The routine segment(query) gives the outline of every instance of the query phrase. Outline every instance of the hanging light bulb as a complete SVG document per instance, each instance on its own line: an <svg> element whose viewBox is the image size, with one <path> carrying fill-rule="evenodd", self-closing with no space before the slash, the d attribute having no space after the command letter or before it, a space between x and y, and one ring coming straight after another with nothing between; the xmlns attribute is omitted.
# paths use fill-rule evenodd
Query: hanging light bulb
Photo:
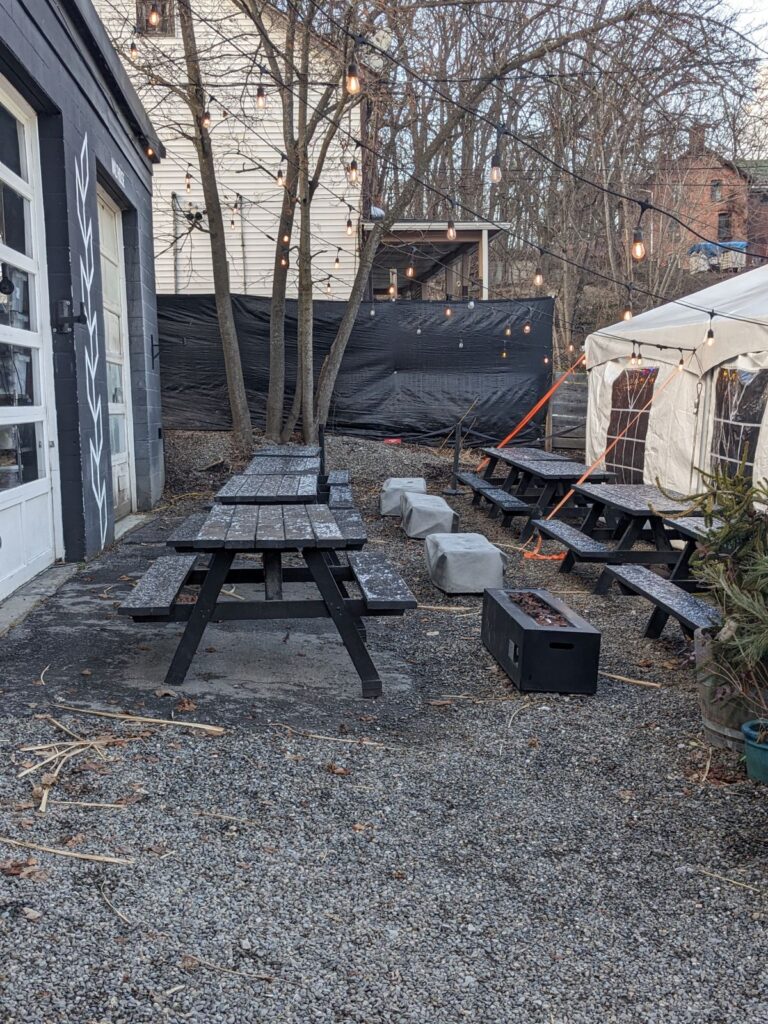
<svg viewBox="0 0 768 1024"><path fill-rule="evenodd" d="M574 347L573 343L570 343L568 347L569 354L574 352Z"/></svg>
<svg viewBox="0 0 768 1024"><path fill-rule="evenodd" d="M357 64L353 62L348 66L345 82L345 87L348 94L353 95L359 94L361 90L361 84Z"/></svg>
<svg viewBox="0 0 768 1024"><path fill-rule="evenodd" d="M714 344L715 336L714 337L713 322L712 324L714 313L710 313L708 332L706 336L706 344L710 347Z"/></svg>
<svg viewBox="0 0 768 1024"><path fill-rule="evenodd" d="M633 239L631 249L631 255L633 260L640 262L644 260L646 256L646 249L643 237L643 230L639 222L633 233Z"/></svg>
<svg viewBox="0 0 768 1024"><path fill-rule="evenodd" d="M330 296L332 292L332 287L330 275L327 280L326 287L326 293Z"/></svg>
<svg viewBox="0 0 768 1024"><path fill-rule="evenodd" d="M463 339L460 338L459 340L458 347L459 349L463 349L464 346Z"/></svg>
<svg viewBox="0 0 768 1024"><path fill-rule="evenodd" d="M635 349L633 344L633 346L631 356L629 361L631 366L635 366L637 361L637 359Z"/></svg>
<svg viewBox="0 0 768 1024"><path fill-rule="evenodd" d="M542 270L540 266L537 266L533 278L533 282L534 286L538 288L542 286L544 282L544 278Z"/></svg>
<svg viewBox="0 0 768 1024"><path fill-rule="evenodd" d="M230 228L234 229L235 225L235 216L234 212L236 208L237 207L233 207L230 220Z"/></svg>
<svg viewBox="0 0 768 1024"><path fill-rule="evenodd" d="M207 108L203 113L202 120L202 127L206 129L206 130L210 129L211 123L211 117L210 112Z"/></svg>
<svg viewBox="0 0 768 1024"><path fill-rule="evenodd" d="M136 44L135 38L132 38L131 43L129 49L129 55L132 62L136 61L138 57L138 48Z"/></svg>
<svg viewBox="0 0 768 1024"><path fill-rule="evenodd" d="M451 305L447 304L445 308L444 313L446 318L451 318L453 315L453 310Z"/></svg>
<svg viewBox="0 0 768 1024"><path fill-rule="evenodd" d="M283 268L289 268L289 257L287 251L282 251L280 258L280 266Z"/></svg>
<svg viewBox="0 0 768 1024"><path fill-rule="evenodd" d="M532 325L530 321L526 320L523 325L522 330L525 335L530 334L532 329Z"/></svg>
<svg viewBox="0 0 768 1024"><path fill-rule="evenodd" d="M633 316L633 312L630 304L627 302L622 313L622 319L625 321L629 321Z"/></svg>
<svg viewBox="0 0 768 1024"><path fill-rule="evenodd" d="M185 176L185 191L189 194L191 191L191 184L192 180L191 173L189 169L189 164Z"/></svg>
<svg viewBox="0 0 768 1024"><path fill-rule="evenodd" d="M289 243L290 239L290 236L288 232L285 232L282 236L282 242L285 244Z"/></svg>
<svg viewBox="0 0 768 1024"><path fill-rule="evenodd" d="M684 360L683 355L681 350L680 360L679 361L677 369L678 369L678 372L682 372L684 369Z"/></svg>
<svg viewBox="0 0 768 1024"><path fill-rule="evenodd" d="M147 22L150 27L155 28L159 26L161 19L160 11L157 3L153 3L150 8L147 18Z"/></svg>
<svg viewBox="0 0 768 1024"><path fill-rule="evenodd" d="M543 361L545 365L549 364L550 359L548 358L550 357L545 355Z"/></svg>
<svg viewBox="0 0 768 1024"><path fill-rule="evenodd" d="M349 184L356 184L358 181L358 166L357 161L353 158L348 165L346 173L347 175L347 180Z"/></svg>
<svg viewBox="0 0 768 1024"><path fill-rule="evenodd" d="M388 293L391 296L395 296L397 291L396 287L394 283L389 284Z"/></svg>
<svg viewBox="0 0 768 1024"><path fill-rule="evenodd" d="M376 313L374 306L372 304L369 314L371 318L375 317Z"/></svg>
<svg viewBox="0 0 768 1024"><path fill-rule="evenodd" d="M346 232L347 236L351 236L353 233L353 224L350 216L346 223Z"/></svg>
<svg viewBox="0 0 768 1024"><path fill-rule="evenodd" d="M507 358L507 352L506 347L502 350L501 355L502 360Z"/></svg>
<svg viewBox="0 0 768 1024"><path fill-rule="evenodd" d="M285 179L282 167L279 167L276 176L276 182L279 187L285 187Z"/></svg>
<svg viewBox="0 0 768 1024"><path fill-rule="evenodd" d="M148 145L145 150L146 154L150 159L154 157L155 153L155 152L152 146Z"/></svg>
<svg viewBox="0 0 768 1024"><path fill-rule="evenodd" d="M413 262L413 252L416 251L412 249L409 264L405 272L406 277L411 278L415 277L415 268Z"/></svg>
<svg viewBox="0 0 768 1024"><path fill-rule="evenodd" d="M263 110L267 108L267 95L263 84L259 84L257 88L256 97L256 108Z"/></svg>
<svg viewBox="0 0 768 1024"><path fill-rule="evenodd" d="M507 337L511 337L512 333L512 327L509 325L507 325L504 330L504 335Z"/></svg>
<svg viewBox="0 0 768 1024"><path fill-rule="evenodd" d="M638 367L642 365L642 355L640 347L638 345L638 348L636 358L636 364Z"/></svg>
<svg viewBox="0 0 768 1024"><path fill-rule="evenodd" d="M422 331L421 327L417 327L416 332L417 335L421 335Z"/></svg>
<svg viewBox="0 0 768 1024"><path fill-rule="evenodd" d="M467 309L471 311L475 308L475 304L474 300L470 299L467 304Z"/></svg>
<svg viewBox="0 0 768 1024"><path fill-rule="evenodd" d="M334 269L338 271L341 267L340 254L341 250L338 248L336 257L334 265Z"/></svg>
<svg viewBox="0 0 768 1024"><path fill-rule="evenodd" d="M455 224L452 218L448 220L446 235L447 239L451 241L455 240L457 236Z"/></svg>
<svg viewBox="0 0 768 1024"><path fill-rule="evenodd" d="M498 150L496 150L491 160L490 172L489 176L491 183L497 184L501 182L502 176L500 158Z"/></svg>

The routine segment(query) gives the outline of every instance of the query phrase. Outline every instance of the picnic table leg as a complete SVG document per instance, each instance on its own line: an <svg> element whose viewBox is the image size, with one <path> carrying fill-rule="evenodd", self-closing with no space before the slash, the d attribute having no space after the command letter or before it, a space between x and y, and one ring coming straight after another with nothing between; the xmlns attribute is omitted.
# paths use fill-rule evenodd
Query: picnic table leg
<svg viewBox="0 0 768 1024"><path fill-rule="evenodd" d="M684 582L688 575L690 560L696 549L696 541L690 537L670 573L670 580L675 581L686 589ZM644 632L645 637L655 639L660 636L669 618L669 614L657 606L651 613Z"/></svg>
<svg viewBox="0 0 768 1024"><path fill-rule="evenodd" d="M331 549L324 553L327 564L331 566L339 566L342 564L335 550ZM367 632L365 624L361 618L356 618L354 622L363 641L367 640ZM348 598L349 594L345 585L342 581L337 580L336 584L343 598Z"/></svg>
<svg viewBox="0 0 768 1024"><path fill-rule="evenodd" d="M304 549L303 554L314 581L357 671L362 683L362 693L364 698L375 698L380 696L382 691L381 679L357 627L355 617L348 611L336 581L331 573L322 550Z"/></svg>
<svg viewBox="0 0 768 1024"><path fill-rule="evenodd" d="M642 531L644 520L642 517L632 517L627 527L621 537L618 541L616 551L632 550L635 542ZM594 589L594 594L606 594L610 588L612 581L612 577L608 572L606 567L601 574Z"/></svg>
<svg viewBox="0 0 768 1024"><path fill-rule="evenodd" d="M194 606L165 678L165 685L179 685L183 683L206 626L209 622L217 601L221 588L225 582L236 552L221 550L213 554L196 602Z"/></svg>
<svg viewBox="0 0 768 1024"><path fill-rule="evenodd" d="M527 541L532 534L534 528L532 524L534 519L543 518L547 509L552 502L557 486L556 482L548 481L544 485L533 510L520 535L520 541Z"/></svg>
<svg viewBox="0 0 768 1024"><path fill-rule="evenodd" d="M265 598L267 601L276 600L281 600L283 595L282 584L282 570L281 553L278 551L263 551L263 558L264 577L265 587Z"/></svg>
<svg viewBox="0 0 768 1024"><path fill-rule="evenodd" d="M498 461L497 457L488 456L488 462L483 474L483 480L491 480Z"/></svg>

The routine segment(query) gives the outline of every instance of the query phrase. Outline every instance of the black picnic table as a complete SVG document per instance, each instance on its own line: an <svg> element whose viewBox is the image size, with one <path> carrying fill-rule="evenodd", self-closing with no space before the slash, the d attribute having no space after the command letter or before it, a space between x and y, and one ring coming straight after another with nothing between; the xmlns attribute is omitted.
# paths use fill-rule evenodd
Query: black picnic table
<svg viewBox="0 0 768 1024"><path fill-rule="evenodd" d="M512 470L517 472L517 477L510 489L515 496L530 503L532 507L531 515L521 533L521 540L526 541L533 531L533 521L543 516L549 509L557 504L590 469L588 465L565 459L540 461L527 459L520 460L508 460ZM613 478L613 472L602 470L591 470L590 479L596 482L604 482ZM584 500L577 494L573 494L573 504L566 510L566 516L574 516L574 506L585 505Z"/></svg>
<svg viewBox="0 0 768 1024"><path fill-rule="evenodd" d="M242 473L249 475L276 475L313 473L317 475L321 473L321 460L319 456L265 455L260 454L252 458Z"/></svg>
<svg viewBox="0 0 768 1024"><path fill-rule="evenodd" d="M402 614L406 608L416 608L416 601L403 580L380 553L362 551L367 539L363 521L355 509L332 510L324 504L290 505L226 505L218 503L206 514L192 516L168 538L167 545L181 554L157 559L119 609L137 621L187 621L165 680L168 685L182 684L209 621L317 618L331 617L360 677L364 698L381 695L381 679L368 651L362 616ZM264 584L264 599L253 600L221 599L222 587L226 584ZM314 582L320 598L283 598L283 583ZM237 554L260 554L263 566L233 565ZM196 600L191 604L178 599L182 587L189 584L201 586ZM303 560L304 566L283 566L283 554L296 552ZM363 597L350 597L344 584L355 581ZM208 566L197 566L198 555L209 555ZM341 565L338 552L345 552L348 564Z"/></svg>
<svg viewBox="0 0 768 1024"><path fill-rule="evenodd" d="M480 449L488 461L483 474L484 479L491 480L500 461L510 468L504 482L508 484L510 480L515 481L517 474L517 467L521 461L569 461L568 457L559 454L528 446L505 448L489 447Z"/></svg>
<svg viewBox="0 0 768 1024"><path fill-rule="evenodd" d="M605 559L592 558L612 563L649 565L658 564L674 565L680 555L673 548L664 524L665 517L684 514L690 511L690 504L680 496L669 496L653 485L629 484L584 483L573 488L576 495L586 500L591 506L581 526L581 533L588 537L610 534L617 540L615 547L606 549ZM604 593L610 585L610 578L604 571L595 588L595 593ZM641 539L649 539L656 547L653 551L636 549L634 544ZM573 551L569 551L561 567L561 572L568 572L574 565ZM607 529L598 527L600 519L612 520L612 513L619 525Z"/></svg>
<svg viewBox="0 0 768 1024"><path fill-rule="evenodd" d="M310 473L287 473L270 475L254 474L241 474L233 476L216 494L214 500L224 504L297 504L312 503L318 501L318 475Z"/></svg>
<svg viewBox="0 0 768 1024"><path fill-rule="evenodd" d="M257 450L256 457L287 457L291 458L320 457L322 450L320 445L280 444L262 447Z"/></svg>

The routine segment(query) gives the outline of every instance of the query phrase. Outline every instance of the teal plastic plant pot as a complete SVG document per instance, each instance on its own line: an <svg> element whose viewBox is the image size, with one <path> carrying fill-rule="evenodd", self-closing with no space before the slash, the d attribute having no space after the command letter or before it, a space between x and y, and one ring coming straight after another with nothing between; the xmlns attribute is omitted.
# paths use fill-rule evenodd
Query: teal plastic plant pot
<svg viewBox="0 0 768 1024"><path fill-rule="evenodd" d="M745 757L748 777L752 780L768 784L768 719L757 719L746 722L740 727L745 739ZM766 737L761 743L758 738L761 733Z"/></svg>

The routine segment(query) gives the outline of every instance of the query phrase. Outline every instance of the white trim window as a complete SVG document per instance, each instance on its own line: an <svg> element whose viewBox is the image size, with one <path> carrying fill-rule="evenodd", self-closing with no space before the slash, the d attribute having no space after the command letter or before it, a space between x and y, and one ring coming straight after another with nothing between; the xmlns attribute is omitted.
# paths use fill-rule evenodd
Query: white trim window
<svg viewBox="0 0 768 1024"><path fill-rule="evenodd" d="M57 469L53 440L55 436L50 324L46 315L48 309L41 179L35 113L0 76L0 597L55 559L59 546L58 495L54 503L53 474Z"/></svg>

